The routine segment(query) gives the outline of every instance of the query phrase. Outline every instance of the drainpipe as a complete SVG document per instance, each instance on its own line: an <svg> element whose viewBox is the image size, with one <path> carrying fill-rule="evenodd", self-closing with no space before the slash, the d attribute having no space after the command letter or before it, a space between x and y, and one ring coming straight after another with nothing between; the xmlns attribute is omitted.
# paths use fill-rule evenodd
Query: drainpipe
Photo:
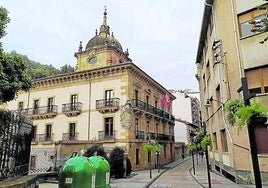
<svg viewBox="0 0 268 188"><path fill-rule="evenodd" d="M241 61L239 50L239 44L237 34L237 32L235 18L235 8L234 1L232 0L230 0L231 2L232 17L233 23L233 27L235 39L235 45L237 58L239 69L239 71L240 81L241 79L244 74L242 70L242 66Z"/></svg>
<svg viewBox="0 0 268 188"><path fill-rule="evenodd" d="M91 82L89 74L89 72L87 72L87 77L86 78L88 81L89 88L88 93L89 91L88 98L89 96L88 105L88 111L89 109L88 114L88 141L90 138L90 118L91 120L90 115L91 109L90 111L91 107Z"/></svg>

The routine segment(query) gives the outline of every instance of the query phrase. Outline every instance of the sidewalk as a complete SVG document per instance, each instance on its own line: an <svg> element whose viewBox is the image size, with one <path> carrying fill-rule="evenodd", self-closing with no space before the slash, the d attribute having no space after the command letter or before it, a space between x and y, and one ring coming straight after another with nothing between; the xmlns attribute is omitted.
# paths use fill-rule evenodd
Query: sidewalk
<svg viewBox="0 0 268 188"><path fill-rule="evenodd" d="M215 173L211 172L210 171L211 181L211 187L214 188L227 188L225 187L232 188L255 188L255 185L243 184L237 184L233 182L228 179L221 176ZM193 173L193 167L189 169L189 171L195 180L201 187L205 188L209 187L208 184L208 180L206 164L205 159L203 159L203 161L199 159L199 164L195 164L195 176ZM268 185L264 185L261 187L265 188L268 188Z"/></svg>
<svg viewBox="0 0 268 188"><path fill-rule="evenodd" d="M110 184L111 186L111 188L146 188L150 186L156 179L169 169L175 167L185 161L182 160L178 160L166 165L160 169L159 168L159 173L157 169L152 169L152 178L150 178L150 170L137 171L133 172L131 177L124 179L117 179L111 178Z"/></svg>

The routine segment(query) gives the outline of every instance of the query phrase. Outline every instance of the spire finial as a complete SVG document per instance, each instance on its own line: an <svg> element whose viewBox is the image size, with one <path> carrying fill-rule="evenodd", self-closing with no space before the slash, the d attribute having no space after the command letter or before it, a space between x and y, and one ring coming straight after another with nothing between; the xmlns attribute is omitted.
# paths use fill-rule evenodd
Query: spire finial
<svg viewBox="0 0 268 188"><path fill-rule="evenodd" d="M78 52L82 52L83 47L82 46L82 41L80 41Z"/></svg>
<svg viewBox="0 0 268 188"><path fill-rule="evenodd" d="M103 25L107 26L107 9L105 5L104 14L103 21Z"/></svg>
<svg viewBox="0 0 268 188"><path fill-rule="evenodd" d="M103 16L104 14L103 19L103 23L100 28L100 34L103 33L110 35L109 26L107 24L107 10L106 5L104 11Z"/></svg>

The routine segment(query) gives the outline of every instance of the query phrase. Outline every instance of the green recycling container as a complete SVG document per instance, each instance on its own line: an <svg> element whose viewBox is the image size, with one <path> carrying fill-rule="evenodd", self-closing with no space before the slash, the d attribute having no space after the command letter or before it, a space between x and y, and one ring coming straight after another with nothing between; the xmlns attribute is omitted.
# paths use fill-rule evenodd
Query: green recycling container
<svg viewBox="0 0 268 188"><path fill-rule="evenodd" d="M91 161L95 168L96 172L96 182L95 184L96 188L110 188L110 166L108 162L104 157L100 156L91 156L93 157L89 157L90 162Z"/></svg>
<svg viewBox="0 0 268 188"><path fill-rule="evenodd" d="M96 173L95 168L91 161L86 157L81 156L77 156L67 160L60 170L59 175L59 188L95 188L95 183Z"/></svg>

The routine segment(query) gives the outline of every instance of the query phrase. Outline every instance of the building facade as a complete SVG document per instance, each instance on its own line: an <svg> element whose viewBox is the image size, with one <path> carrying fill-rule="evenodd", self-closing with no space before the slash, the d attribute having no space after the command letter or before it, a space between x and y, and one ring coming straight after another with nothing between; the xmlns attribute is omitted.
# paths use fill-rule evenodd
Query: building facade
<svg viewBox="0 0 268 188"><path fill-rule="evenodd" d="M192 141L192 139L198 129L200 129L201 122L200 121L200 109L199 96L199 92L192 92L189 90L170 90L170 91L176 98L173 102L173 114L175 117L175 125L174 129L175 145L176 159L177 159L181 158L183 153L184 156L189 154L188 147L187 149L188 144Z"/></svg>
<svg viewBox="0 0 268 188"><path fill-rule="evenodd" d="M252 161L248 133L246 128L238 134L236 128L229 125L226 121L225 117L224 104L231 99L244 99L242 93L238 90L242 85L242 80L247 80L249 92L257 95L250 101L258 101L268 108L268 64L267 57L268 53L267 42L262 41L267 37L267 32L261 33L254 31L254 26L248 22L254 20L260 20L267 17L267 10L261 10L256 7L265 4L267 1L257 0L250 1L236 0L230 0L226 1L216 0L206 0L205 3L197 54L196 58L197 72L196 76L199 82L200 88L200 96L202 116L202 120L205 124L206 128L212 139L212 145L209 150L211 166L212 170L238 183L254 183L254 177ZM268 183L268 147L261 144L262 142L267 143L268 137L267 128L255 129L255 134L258 151L258 161L263 183ZM203 107L207 103L211 103L211 107Z"/></svg>
<svg viewBox="0 0 268 188"><path fill-rule="evenodd" d="M108 153L116 146L123 148L128 155L132 164L132 170L139 170L149 168L148 155L143 148L149 139L153 139L163 146L163 152L161 152L159 157L160 165L168 163L174 160L174 117L172 114L172 102L175 98L172 94L148 75L132 62L127 51L124 52L122 47L118 40L113 36L107 23L107 13L105 9L103 17L103 22L99 30L88 42L84 49L81 41L75 56L77 59L76 71L72 73L43 78L34 80L35 87L28 92L20 92L15 100L7 104L10 110L19 110L33 120L34 129L31 150L30 167L32 172L45 171L51 168L60 166L74 152L89 148L93 144L98 144L104 147L105 151ZM153 163L156 163L156 157L152 157Z"/></svg>

